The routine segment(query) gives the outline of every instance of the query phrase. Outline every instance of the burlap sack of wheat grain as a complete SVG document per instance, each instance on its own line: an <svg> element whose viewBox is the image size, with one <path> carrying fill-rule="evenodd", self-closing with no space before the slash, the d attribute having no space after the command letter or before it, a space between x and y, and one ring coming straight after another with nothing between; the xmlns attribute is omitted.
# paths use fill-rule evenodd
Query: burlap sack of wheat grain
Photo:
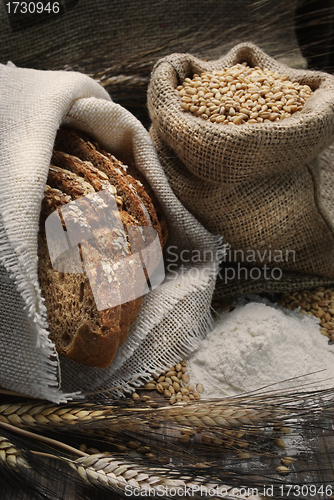
<svg viewBox="0 0 334 500"><path fill-rule="evenodd" d="M158 372L180 360L194 349L212 325L210 306L222 248L220 239L209 234L175 197L164 174L148 133L137 119L121 106L112 102L107 92L97 83L85 75L72 72L59 72L24 69L9 65L0 65L0 134L1 138L0 161L1 182L0 195L0 387L26 395L60 402L72 398L74 393L83 393L120 388L129 391L151 377L153 372ZM173 265L173 273L166 267L166 280L143 298L143 305L136 321L132 326L126 342L120 348L112 364L106 369L90 368L58 356L49 338L46 312L38 280L37 241L40 208L57 129L63 124L83 130L90 134L106 149L121 157L125 154L147 178L160 203L167 220L170 235L167 247L172 244L174 255L185 249L199 251L203 257L196 265L191 264L179 273L177 264ZM205 250L211 250L212 259L205 258Z"/></svg>
<svg viewBox="0 0 334 500"><path fill-rule="evenodd" d="M279 63L253 44L244 43L236 46L219 60L207 62L186 54L173 54L159 61L153 70L148 95L148 107L152 121L151 134L167 177L176 195L209 231L215 234L222 234L231 247L219 276L219 296L224 297L249 292L290 290L295 286L300 289L334 281L334 222L324 205L321 191L319 156L334 140L334 114L333 110L334 78L326 73L293 69ZM280 122L228 127L208 122L182 110L175 88L188 77L209 70L219 70L242 62L288 75L290 80L309 85L314 92L301 111Z"/></svg>

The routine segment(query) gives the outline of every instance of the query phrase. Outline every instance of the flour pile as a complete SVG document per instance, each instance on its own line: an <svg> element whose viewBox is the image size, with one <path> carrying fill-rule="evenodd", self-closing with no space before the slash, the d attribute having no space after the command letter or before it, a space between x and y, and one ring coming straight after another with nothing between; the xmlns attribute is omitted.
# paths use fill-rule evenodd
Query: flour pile
<svg viewBox="0 0 334 500"><path fill-rule="evenodd" d="M223 312L219 317L214 328L189 359L189 372L192 384L202 383L204 387L203 397L221 397L259 389L282 381L286 381L272 388L305 387L305 390L315 390L334 386L334 345L328 345L328 338L321 335L317 318L281 308L259 298L259 302L237 305L233 312ZM287 381L294 377L301 377L297 380ZM320 370L325 370L320 373L313 373Z"/></svg>

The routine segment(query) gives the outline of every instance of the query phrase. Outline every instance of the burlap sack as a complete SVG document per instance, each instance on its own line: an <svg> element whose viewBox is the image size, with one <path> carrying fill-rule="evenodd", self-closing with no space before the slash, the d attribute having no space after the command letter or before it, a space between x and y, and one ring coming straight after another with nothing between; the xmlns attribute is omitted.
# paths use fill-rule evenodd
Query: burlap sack
<svg viewBox="0 0 334 500"><path fill-rule="evenodd" d="M152 372L158 372L181 359L194 348L212 325L210 308L221 251L220 239L209 234L175 197L164 174L148 133L137 119L122 107L112 102L106 91L90 78L79 73L40 71L0 65L0 170L1 174L0 201L0 387L30 396L49 399L57 402L69 400L73 394L120 388L128 391L152 377ZM168 223L170 237L165 250L172 249L176 260L182 250L199 252L202 256L195 266L192 262L181 269L176 261L171 268L166 267L166 279L160 286L145 296L140 313L130 332L126 343L120 348L114 361L108 369L88 368L65 358L59 359L54 346L48 337L48 325L37 273L37 237L41 204L56 132L61 123L89 132L103 147L117 155L130 157L149 182L160 202Z"/></svg>
<svg viewBox="0 0 334 500"><path fill-rule="evenodd" d="M298 273L298 287L309 285L312 280L318 284L318 277L334 280L334 224L322 202L318 156L334 140L334 112L333 108L334 78L326 73L293 69L279 63L252 44L245 43L236 46L219 60L206 62L187 54L173 54L158 62L152 74L148 95L148 106L152 122L151 134L168 179L175 193L185 206L214 234L223 234L230 247L226 260L225 270L219 273L227 288L233 286L236 293L247 291L282 290L282 280L286 282L288 290L294 279L290 273ZM309 85L315 91L301 111L280 122L229 127L208 122L182 110L175 88L186 78L205 70L222 69L242 62L287 74L290 80Z"/></svg>

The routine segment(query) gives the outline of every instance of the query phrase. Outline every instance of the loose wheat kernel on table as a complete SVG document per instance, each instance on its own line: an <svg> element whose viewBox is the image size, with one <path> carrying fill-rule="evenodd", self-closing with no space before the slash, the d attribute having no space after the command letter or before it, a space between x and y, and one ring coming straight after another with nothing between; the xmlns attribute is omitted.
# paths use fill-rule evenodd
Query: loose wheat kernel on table
<svg viewBox="0 0 334 500"><path fill-rule="evenodd" d="M285 449L285 445L284 441L280 438L276 438L278 439L275 439L275 442L276 446L277 446L282 449Z"/></svg>
<svg viewBox="0 0 334 500"><path fill-rule="evenodd" d="M186 434L182 434L182 435L178 437L178 441L181 443L189 443L191 439L191 436Z"/></svg>
<svg viewBox="0 0 334 500"><path fill-rule="evenodd" d="M281 475L285 475L289 474L290 470L286 467L284 466L280 466L278 467L277 468L277 472Z"/></svg>
<svg viewBox="0 0 334 500"><path fill-rule="evenodd" d="M226 125L237 125L278 121L288 118L294 113L302 109L307 99L313 94L309 86L289 81L287 75L281 75L268 69L262 69L258 67L252 68L245 63L239 63L229 68L205 72L200 75L194 75L192 79L186 78L182 85L178 86L176 90L181 100L180 104L182 109L213 123L220 123Z"/></svg>

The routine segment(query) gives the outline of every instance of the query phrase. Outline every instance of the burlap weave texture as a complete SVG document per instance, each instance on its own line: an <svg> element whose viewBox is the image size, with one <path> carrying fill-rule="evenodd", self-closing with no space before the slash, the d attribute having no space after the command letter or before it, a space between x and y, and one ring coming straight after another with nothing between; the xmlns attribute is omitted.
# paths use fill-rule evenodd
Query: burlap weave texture
<svg viewBox="0 0 334 500"><path fill-rule="evenodd" d="M213 233L222 234L231 246L230 263L242 262L254 266L266 264L270 267L278 266L283 271L334 279L334 224L322 202L319 168L317 157L334 140L334 112L332 103L334 94L334 78L326 73L293 69L279 63L253 44L243 43L235 47L219 60L206 62L187 54L173 54L158 62L152 74L148 97L148 106L152 121L151 134L167 176L175 193L188 209ZM209 70L219 70L242 62L269 69L288 76L290 80L309 85L314 92L301 111L280 122L229 126L211 123L182 110L175 88L187 77ZM265 290L267 284L260 281L258 291Z"/></svg>

